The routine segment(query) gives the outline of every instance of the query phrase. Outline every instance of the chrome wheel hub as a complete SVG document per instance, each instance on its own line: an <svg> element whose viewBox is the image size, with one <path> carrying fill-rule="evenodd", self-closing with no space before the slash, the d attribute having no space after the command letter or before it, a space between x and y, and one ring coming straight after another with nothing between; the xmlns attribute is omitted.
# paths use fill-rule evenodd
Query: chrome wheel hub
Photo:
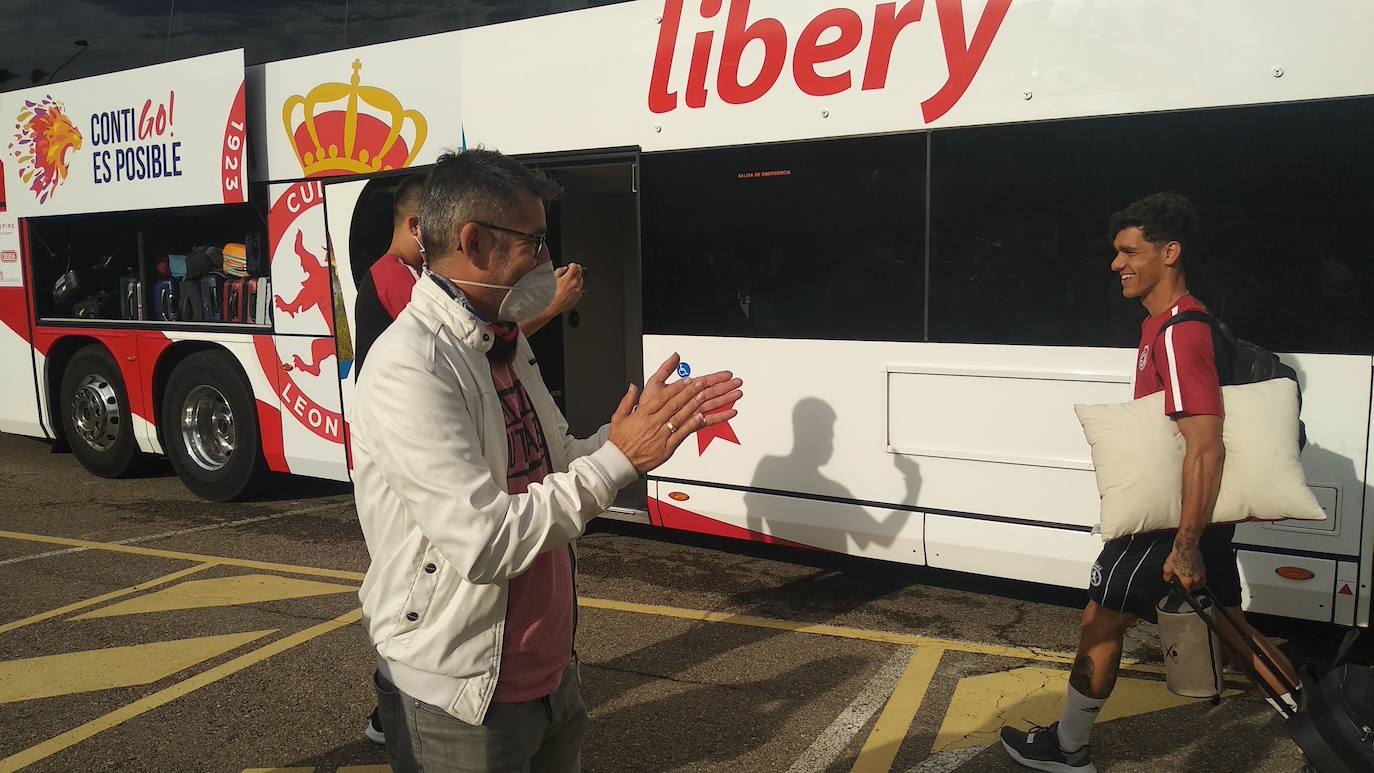
<svg viewBox="0 0 1374 773"><path fill-rule="evenodd" d="M194 388L185 398L181 414L181 429L184 445L191 459L199 466L208 471L217 471L228 463L235 449L237 439L233 412L227 400L220 391L210 385L201 385Z"/></svg>
<svg viewBox="0 0 1374 773"><path fill-rule="evenodd" d="M72 399L72 423L77 433L89 446L98 451L107 451L116 443L122 418L116 392L112 383L102 375L93 373L84 377L74 392Z"/></svg>

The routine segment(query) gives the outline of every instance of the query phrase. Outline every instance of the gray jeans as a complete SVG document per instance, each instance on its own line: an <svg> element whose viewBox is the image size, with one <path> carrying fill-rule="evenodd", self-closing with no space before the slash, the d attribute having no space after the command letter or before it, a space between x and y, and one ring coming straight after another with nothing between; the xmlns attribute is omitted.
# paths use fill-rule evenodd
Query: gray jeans
<svg viewBox="0 0 1374 773"><path fill-rule="evenodd" d="M380 674L374 674L380 716L394 773L580 773L580 749L587 725L587 714L579 689L577 664L568 666L559 689L545 698L518 704L491 704L482 725L472 725L455 718L442 709L406 695Z"/></svg>

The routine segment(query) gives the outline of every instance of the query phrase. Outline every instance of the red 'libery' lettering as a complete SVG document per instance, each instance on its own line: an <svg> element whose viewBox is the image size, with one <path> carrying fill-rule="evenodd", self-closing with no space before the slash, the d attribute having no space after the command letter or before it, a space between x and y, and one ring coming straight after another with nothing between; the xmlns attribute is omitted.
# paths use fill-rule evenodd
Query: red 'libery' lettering
<svg viewBox="0 0 1374 773"><path fill-rule="evenodd" d="M867 90L881 89L885 87L893 48L898 36L907 26L917 23L921 20L924 0L911 0L898 12L896 3L884 3L875 9L874 29L862 89Z"/></svg>
<svg viewBox="0 0 1374 773"><path fill-rule="evenodd" d="M768 16L749 22L750 0L730 0L718 63L717 92L724 102L738 105L753 102L769 92L781 76L789 51L789 36L782 21ZM985 59L1013 0L987 0L970 43L965 33L963 0L934 0L949 76L937 92L920 104L925 122L932 123L948 113L967 91ZM799 90L811 96L829 96L849 90L853 85L853 68L830 75L818 74L817 65L838 62L856 51L864 37L863 19L852 9L838 8L825 11L810 21L797 38L792 58L792 77ZM922 21L925 0L909 0L905 3L891 2L876 4L861 88L866 91L886 88L894 46L905 29ZM678 94L671 86L675 53L682 24L684 0L665 0L647 103L653 113L667 113L678 107ZM695 32L685 94L687 108L704 108L708 101L707 75L714 55L715 30L703 30ZM763 45L763 63L758 73L749 84L740 83L740 64L746 51L754 42ZM720 14L725 0L700 0L699 20L711 20ZM822 45L820 39L833 27L839 35Z"/></svg>
<svg viewBox="0 0 1374 773"><path fill-rule="evenodd" d="M1013 0L989 0L975 30L972 44L966 41L962 0L936 0L941 31L949 73L948 81L934 96L922 102L923 117L928 124L935 121L954 107L967 90L983 62Z"/></svg>
<svg viewBox="0 0 1374 773"><path fill-rule="evenodd" d="M669 112L677 107L677 93L669 90L669 81L671 74L674 51L680 26L683 4L682 0L667 0L660 22L659 37L651 79L648 103L651 111L656 114Z"/></svg>
<svg viewBox="0 0 1374 773"><path fill-rule="evenodd" d="M821 14L806 26L798 40L793 60L793 74L798 87L804 92L813 96L828 96L848 90L851 85L851 74L848 70L837 75L821 76L815 70L816 65L834 61L850 54L857 48L863 33L863 24L858 14L848 9L832 9ZM832 27L840 31L838 39L822 45L817 43L822 34Z"/></svg>
<svg viewBox="0 0 1374 773"><path fill-rule="evenodd" d="M784 67L788 42L786 30L779 20L769 17L762 18L751 24L746 24L751 0L733 0L730 6L722 52L717 88L722 99L731 104L745 104L756 100L768 92L776 82ZM739 63L745 49L754 40L763 42L765 49L764 65L754 81L747 85L739 83Z"/></svg>

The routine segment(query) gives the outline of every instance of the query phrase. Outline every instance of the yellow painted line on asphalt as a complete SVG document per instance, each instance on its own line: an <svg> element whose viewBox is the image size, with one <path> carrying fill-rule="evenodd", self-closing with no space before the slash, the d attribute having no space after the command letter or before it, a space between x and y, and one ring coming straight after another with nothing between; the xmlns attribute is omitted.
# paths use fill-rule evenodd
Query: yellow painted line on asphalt
<svg viewBox="0 0 1374 773"><path fill-rule="evenodd" d="M850 773L888 773L918 711L945 651L941 646L917 648L858 756Z"/></svg>
<svg viewBox="0 0 1374 773"><path fill-rule="evenodd" d="M1070 664L1074 659L1073 653L928 637L911 634L773 619L725 612L718 612L582 597L579 601L579 607L666 617L694 621L748 626L800 633L916 647L934 647L966 653L988 655L1013 659ZM1121 669L1159 674L1165 673L1163 666L1123 659Z"/></svg>
<svg viewBox="0 0 1374 773"><path fill-rule="evenodd" d="M392 769L390 765L362 765L342 767L338 768L334 773L392 773Z"/></svg>
<svg viewBox="0 0 1374 773"><path fill-rule="evenodd" d="M334 578L361 582L365 578L363 573L278 563L212 556L183 552L97 542L93 541L0 530L0 538L85 548L110 552L194 562L212 562L231 566L294 574Z"/></svg>
<svg viewBox="0 0 1374 773"><path fill-rule="evenodd" d="M65 695L151 684L274 633L276 628L250 632L147 643L34 657L0 662L0 704L4 704Z"/></svg>
<svg viewBox="0 0 1374 773"><path fill-rule="evenodd" d="M272 768L252 768L243 770L242 773L313 773L317 769L313 767L274 767Z"/></svg>
<svg viewBox="0 0 1374 773"><path fill-rule="evenodd" d="M8 623L0 625L0 634L74 612L180 579L218 565L212 562L188 568L133 586L108 593Z"/></svg>
<svg viewBox="0 0 1374 773"><path fill-rule="evenodd" d="M95 610L72 619L85 620L139 614L255 604L301 598L357 592L356 586L264 574L250 574L191 581Z"/></svg>
<svg viewBox="0 0 1374 773"><path fill-rule="evenodd" d="M0 773L10 773L41 761L113 727L225 678L276 655L360 620L363 613L359 608L348 613L282 638L154 693L61 734L8 757L0 760Z"/></svg>
<svg viewBox="0 0 1374 773"><path fill-rule="evenodd" d="M916 647L939 647L966 653L1045 662L1071 664L1075 658L1075 653L929 637L911 634L773 619L725 612L717 612L586 597L580 597L580 607L713 623L721 623ZM82 547L112 552L175 560L218 563L224 565L293 574L334 578L362 582L365 573L172 551L0 530L0 538ZM1163 666L1123 658L1121 669L1163 675Z"/></svg>
<svg viewBox="0 0 1374 773"><path fill-rule="evenodd" d="M1046 728L1063 714L1069 673L1061 669L1038 667L1024 667L963 678L957 686L933 745L932 753L987 746L997 742L1001 726L1032 723ZM1164 682L1156 680L1120 677L1109 700L1095 722L1104 723L1118 719L1203 703L1203 699L1185 698L1169 692Z"/></svg>

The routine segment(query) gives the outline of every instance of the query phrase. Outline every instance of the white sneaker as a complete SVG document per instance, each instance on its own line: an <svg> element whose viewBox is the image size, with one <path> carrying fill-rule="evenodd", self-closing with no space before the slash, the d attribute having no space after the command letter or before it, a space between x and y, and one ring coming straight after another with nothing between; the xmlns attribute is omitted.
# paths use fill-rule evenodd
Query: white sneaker
<svg viewBox="0 0 1374 773"><path fill-rule="evenodd" d="M365 737L371 742L384 745L386 742L386 738L380 723L378 709L374 707L364 731Z"/></svg>

